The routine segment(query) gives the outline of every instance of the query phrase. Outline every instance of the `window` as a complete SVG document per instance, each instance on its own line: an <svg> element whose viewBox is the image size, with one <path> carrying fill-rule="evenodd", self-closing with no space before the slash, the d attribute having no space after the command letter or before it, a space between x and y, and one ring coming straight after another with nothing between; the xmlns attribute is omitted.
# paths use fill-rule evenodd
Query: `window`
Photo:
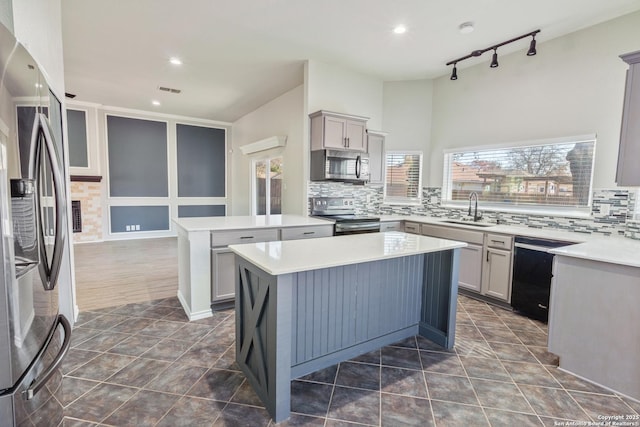
<svg viewBox="0 0 640 427"><path fill-rule="evenodd" d="M466 205L471 193L476 192L480 201L484 201L484 206L499 209L522 206L528 209L588 211L591 204L592 193L591 189L596 137L592 135L532 142L507 146L452 150L444 153L443 203L453 205Z"/></svg>
<svg viewBox="0 0 640 427"><path fill-rule="evenodd" d="M252 161L252 214L257 215L282 214L281 206L282 194L282 157L268 159L256 160Z"/></svg>
<svg viewBox="0 0 640 427"><path fill-rule="evenodd" d="M388 151L386 154L385 169L384 202L390 204L420 204L422 196L422 184L421 180L422 174L422 152L402 152Z"/></svg>

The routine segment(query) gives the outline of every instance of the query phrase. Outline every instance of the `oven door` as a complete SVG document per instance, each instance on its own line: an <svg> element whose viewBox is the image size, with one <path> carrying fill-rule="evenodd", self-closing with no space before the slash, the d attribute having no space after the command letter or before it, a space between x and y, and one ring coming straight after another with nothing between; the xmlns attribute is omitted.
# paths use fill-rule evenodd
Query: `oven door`
<svg viewBox="0 0 640 427"><path fill-rule="evenodd" d="M341 235L358 234L378 232L380 231L380 222L355 222L351 223L347 222L341 223L339 222L335 224L334 235Z"/></svg>

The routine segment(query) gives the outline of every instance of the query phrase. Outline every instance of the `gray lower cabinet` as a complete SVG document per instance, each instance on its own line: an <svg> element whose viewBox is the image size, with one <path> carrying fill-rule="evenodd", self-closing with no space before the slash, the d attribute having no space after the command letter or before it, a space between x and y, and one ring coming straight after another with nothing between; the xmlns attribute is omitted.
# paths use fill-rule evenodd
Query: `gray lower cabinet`
<svg viewBox="0 0 640 427"><path fill-rule="evenodd" d="M469 246L461 248L460 255L459 287L505 302L510 302L510 296L512 272L512 259L513 237L506 235L489 233L446 226L427 224L422 224L419 229L422 235L466 242Z"/></svg>
<svg viewBox="0 0 640 427"><path fill-rule="evenodd" d="M232 244L253 243L282 240L293 240L333 236L333 223L329 223L325 225L277 228L222 231L211 231L211 252L210 257L211 279L211 309L225 309L233 306L235 297L235 256L227 247Z"/></svg>
<svg viewBox="0 0 640 427"><path fill-rule="evenodd" d="M235 260L235 256L228 248L224 247L211 250L211 257L212 303L220 304L222 302L228 300L233 300L235 292L235 270L234 266Z"/></svg>
<svg viewBox="0 0 640 427"><path fill-rule="evenodd" d="M511 272L511 251L499 249L486 248L486 267L484 268L483 283L483 294L505 301L509 301L509 296Z"/></svg>
<svg viewBox="0 0 640 427"><path fill-rule="evenodd" d="M235 294L235 257L228 248L230 244L255 243L279 240L279 229L274 228L272 229L223 230L211 232L211 255L210 259L211 277L211 305L212 309L223 309L233 306Z"/></svg>
<svg viewBox="0 0 640 427"><path fill-rule="evenodd" d="M621 130L616 179L616 183L620 186L640 186L640 170L637 166L637 161L640 156L640 51L639 51L620 56L629 66L627 73Z"/></svg>
<svg viewBox="0 0 640 427"><path fill-rule="evenodd" d="M482 269L483 263L484 233L479 231L467 230L452 227L440 226L428 224L422 224L420 229L422 235L466 242L469 246L461 248L460 255L459 287L477 292L482 292Z"/></svg>
<svg viewBox="0 0 640 427"><path fill-rule="evenodd" d="M408 233L417 234L421 234L420 228L420 224L415 222L413 222L405 221L404 226L404 232Z"/></svg>
<svg viewBox="0 0 640 427"><path fill-rule="evenodd" d="M510 296L512 273L512 259L513 237L504 235L488 233L486 234L485 249L486 253L485 264L483 268L482 287L482 294L507 302L510 302Z"/></svg>
<svg viewBox="0 0 640 427"><path fill-rule="evenodd" d="M483 246L475 244L469 243L467 247L461 248L460 255L459 287L471 290L477 292L481 292L482 278L482 274Z"/></svg>

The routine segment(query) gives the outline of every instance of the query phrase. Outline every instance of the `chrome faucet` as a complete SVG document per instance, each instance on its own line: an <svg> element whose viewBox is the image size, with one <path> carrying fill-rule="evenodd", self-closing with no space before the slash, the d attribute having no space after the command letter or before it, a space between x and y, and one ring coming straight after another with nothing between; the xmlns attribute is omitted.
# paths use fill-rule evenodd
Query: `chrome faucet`
<svg viewBox="0 0 640 427"><path fill-rule="evenodd" d="M469 204L468 215L471 216L472 214L472 200L475 200L475 204L473 210L473 220L474 222L479 220L482 216L482 213L478 214L478 194L475 192L471 192L469 198Z"/></svg>

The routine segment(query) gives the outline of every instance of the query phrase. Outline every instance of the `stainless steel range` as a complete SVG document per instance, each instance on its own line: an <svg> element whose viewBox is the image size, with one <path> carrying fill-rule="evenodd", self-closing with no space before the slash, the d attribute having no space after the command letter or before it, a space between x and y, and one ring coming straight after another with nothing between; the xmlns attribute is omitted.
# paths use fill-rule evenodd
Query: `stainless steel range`
<svg viewBox="0 0 640 427"><path fill-rule="evenodd" d="M313 197L311 201L312 210L311 215L317 217L335 220L334 235L341 235L380 232L380 219L376 217L364 215L356 215L355 202L353 198L341 197Z"/></svg>

